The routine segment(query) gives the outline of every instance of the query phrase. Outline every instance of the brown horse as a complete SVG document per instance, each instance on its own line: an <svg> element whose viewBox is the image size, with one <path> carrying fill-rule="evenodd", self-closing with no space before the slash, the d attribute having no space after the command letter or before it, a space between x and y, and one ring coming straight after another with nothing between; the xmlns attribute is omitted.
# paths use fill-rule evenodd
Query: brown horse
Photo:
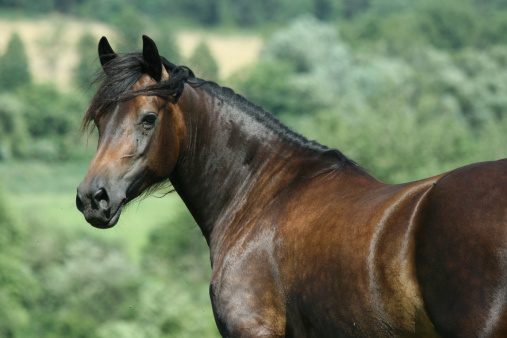
<svg viewBox="0 0 507 338"><path fill-rule="evenodd" d="M308 337L481 336L507 337L507 160L478 163L417 182L395 185L381 183L337 150L328 148L291 131L270 114L228 89L195 77L189 68L175 66L159 55L155 42L144 36L143 51L116 55L104 37L99 44L99 55L104 70L103 80L84 118L84 128L93 122L99 130L99 145L86 176L77 189L77 206L91 225L107 229L117 223L123 206L150 188L168 180L186 204L202 231L210 248L212 271L210 294L217 326L221 334L228 337L267 336Z"/></svg>

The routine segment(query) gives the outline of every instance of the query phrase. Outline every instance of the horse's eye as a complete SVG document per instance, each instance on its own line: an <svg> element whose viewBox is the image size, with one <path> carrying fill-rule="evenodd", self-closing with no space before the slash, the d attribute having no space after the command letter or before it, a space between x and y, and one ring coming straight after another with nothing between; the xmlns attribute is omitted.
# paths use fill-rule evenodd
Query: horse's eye
<svg viewBox="0 0 507 338"><path fill-rule="evenodd" d="M157 114L153 113L148 113L143 116L141 123L144 129L149 129L153 128L157 119Z"/></svg>

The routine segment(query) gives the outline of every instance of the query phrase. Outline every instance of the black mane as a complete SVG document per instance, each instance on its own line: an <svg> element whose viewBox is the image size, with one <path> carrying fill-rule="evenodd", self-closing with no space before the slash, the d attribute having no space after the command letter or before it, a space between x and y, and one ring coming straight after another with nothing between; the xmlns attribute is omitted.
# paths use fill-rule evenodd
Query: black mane
<svg viewBox="0 0 507 338"><path fill-rule="evenodd" d="M100 83L99 87L91 102L82 122L82 130L87 129L90 124L109 112L120 103L140 95L159 96L177 102L184 88L185 82L194 87L200 87L212 94L236 106L273 131L281 138L295 145L324 153L329 157L336 160L337 170L341 170L348 163L357 165L338 150L329 148L313 140L309 140L301 134L295 132L281 122L272 114L238 94L229 88L221 86L214 82L198 79L187 66L177 66L161 56L161 61L169 75L169 79L138 90L131 90L132 86L138 81L142 74L146 73L142 52L131 52L121 54L104 66L103 70L99 69L92 84Z"/></svg>
<svg viewBox="0 0 507 338"><path fill-rule="evenodd" d="M221 86L214 82L196 79L202 87L213 95L230 103L251 116L256 120L273 131L276 135L294 145L302 148L314 150L323 153L336 164L335 170L342 170L346 164L352 164L358 166L355 162L351 160L338 150L321 144L314 140L309 140L304 136L292 130L275 116L260 106L253 103L241 95L236 93L230 88Z"/></svg>

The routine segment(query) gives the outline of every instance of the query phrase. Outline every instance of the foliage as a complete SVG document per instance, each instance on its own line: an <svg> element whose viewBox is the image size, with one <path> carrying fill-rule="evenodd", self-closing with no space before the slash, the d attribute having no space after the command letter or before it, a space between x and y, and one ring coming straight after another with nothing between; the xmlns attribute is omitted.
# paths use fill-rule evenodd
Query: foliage
<svg viewBox="0 0 507 338"><path fill-rule="evenodd" d="M77 52L79 56L80 54L80 59L74 71L74 78L76 86L84 90L91 89L89 86L92 81L93 73L94 75L93 69L96 69L98 67L97 46L97 42L94 36L88 33L83 34L77 44Z"/></svg>
<svg viewBox="0 0 507 338"><path fill-rule="evenodd" d="M0 183L0 248L2 253L8 253L10 249L17 248L21 244L23 235L16 223L4 194L3 186Z"/></svg>
<svg viewBox="0 0 507 338"><path fill-rule="evenodd" d="M0 336L5 337L9 337L21 335L27 327L29 323L30 312L28 308L37 296L39 289L36 280L31 272L24 264L22 258L24 242L26 235L17 223L4 196L4 191L0 188L0 283L1 287L0 292Z"/></svg>
<svg viewBox="0 0 507 338"><path fill-rule="evenodd" d="M36 2L28 1L0 0L0 8L13 9L20 9L33 13L46 13L52 11L89 18L115 24L119 21L126 21L127 17L132 21L132 28L138 27L141 20L146 16L157 21L176 20L180 22L192 22L204 26L222 26L258 27L264 25L280 25L303 15L311 14L320 20L350 22L361 30L356 21L361 21L366 16L370 18L369 25L384 25L383 20L390 21L392 16L404 16L416 13L418 18L413 22L417 27L417 33L433 43L436 47L449 48L459 48L473 44L484 43L489 44L493 37L505 39L502 35L505 27L505 16L507 6L504 0L448 0L444 1L432 0L346 0L339 1L327 0L261 0L257 1L239 0L176 0L172 1L152 0L137 2L130 0L45 0ZM130 28L124 25L125 30Z"/></svg>
<svg viewBox="0 0 507 338"><path fill-rule="evenodd" d="M475 18L476 14L472 6L465 6L458 4L456 0L452 1L444 1L446 2L432 0L423 4L422 9L419 31L424 32L429 42L434 46L438 48L450 50L461 49L476 41L478 32L478 20Z"/></svg>
<svg viewBox="0 0 507 338"><path fill-rule="evenodd" d="M430 45L441 50L454 51L470 48L483 48L506 43L505 33L507 9L501 0L495 4L479 1L448 0L443 2L436 0L418 0L414 1L406 0L391 1L387 0L372 0L369 7L358 15L352 20L342 22L346 38L350 43L370 46L374 45L384 45L384 48L395 48L394 52L398 53L421 44Z"/></svg>
<svg viewBox="0 0 507 338"><path fill-rule="evenodd" d="M160 20L175 19L181 20L181 18L207 26L227 25L250 26L255 26L276 21L285 21L307 12L314 13L320 18L334 19L339 16L337 2L329 0L260 0L255 2L244 0L176 0L172 1L154 0L147 0L142 2L113 0L73 0L66 2L61 0L53 1L49 0L39 1L39 5L35 6L29 1L0 0L0 7L9 8L16 8L34 12L47 12L52 10L67 14L72 14L91 18L105 22L115 22L117 18L124 16L126 11L139 16L147 15Z"/></svg>
<svg viewBox="0 0 507 338"><path fill-rule="evenodd" d="M318 24L316 20L310 17L306 17L294 22L286 28L277 32L268 40L261 56L261 63L238 77L235 84L239 92L254 102L262 106L276 115L301 115L326 106L330 100L329 93L324 90L324 86L331 85L341 86L346 80L340 77L343 69L347 68L350 61L349 52L340 40L336 30L332 25ZM331 81L323 81L322 76ZM333 77L341 80L333 82ZM312 45L312 50L308 49L308 45Z"/></svg>
<svg viewBox="0 0 507 338"><path fill-rule="evenodd" d="M76 126L79 126L82 113L85 108L85 97L60 93L53 84L32 84L19 89L16 95L24 104L24 110L23 115L29 134L33 139L30 157L45 160L63 160L80 157L78 145L79 137Z"/></svg>
<svg viewBox="0 0 507 338"><path fill-rule="evenodd" d="M0 160L12 158L16 159L37 158L43 160L64 160L80 158L83 150L79 147L79 136L76 132L80 122L80 116L85 106L84 97L60 93L53 84L40 85L30 84L19 88L16 92L0 95L0 121L4 122L0 128L3 132L0 136Z"/></svg>
<svg viewBox="0 0 507 338"><path fill-rule="evenodd" d="M0 59L0 87L5 91L0 96L0 160L15 159L38 158L45 160L63 160L80 157L76 129L85 106L85 97L60 92L54 84L36 84L32 83L28 67L28 63L22 40L17 34L13 34L4 55Z"/></svg>
<svg viewBox="0 0 507 338"><path fill-rule="evenodd" d="M176 269L185 271L185 278L189 278L193 283L200 282L205 283L209 282L208 261L209 251L199 229L196 225L194 220L188 212L181 212L172 220L170 225L164 224L156 228L151 232L146 246L143 251L142 264L143 268L151 272L156 275L166 276ZM207 267L204 271L202 267Z"/></svg>
<svg viewBox="0 0 507 338"><path fill-rule="evenodd" d="M6 94L2 94L0 97L0 160L12 158L26 158L30 156L31 138L27 128L23 114L24 112L25 106L20 99L12 95Z"/></svg>
<svg viewBox="0 0 507 338"><path fill-rule="evenodd" d="M180 53L178 45L176 39L172 34L165 32L160 31L160 32L153 34L150 33L150 37L157 41L157 46L160 55L164 57L171 62L177 65L181 64L183 62L183 58Z"/></svg>
<svg viewBox="0 0 507 338"><path fill-rule="evenodd" d="M312 88L303 82L298 82L294 73L293 64L289 62L269 60L265 60L252 67L244 70L242 74L238 74L232 81L235 90L263 108L277 116L288 115L296 116L304 114L314 109L317 109L323 106L313 94Z"/></svg>
<svg viewBox="0 0 507 338"><path fill-rule="evenodd" d="M121 33L120 42L116 51L119 52L126 52L139 49L140 47L140 32L144 32L146 28L146 22L141 18L133 7L119 5L123 2L118 1L120 10L118 14L113 17L112 24Z"/></svg>
<svg viewBox="0 0 507 338"><path fill-rule="evenodd" d="M60 336L85 337L94 336L97 324L120 319L129 319L131 310L131 305L135 305L137 292L140 286L139 272L135 268L128 260L123 252L114 246L101 243L95 239L86 238L72 241L63 248L63 255L58 257L59 261L54 262L41 271L42 283L50 312L50 316L44 316L40 321L46 321L45 330L56 333Z"/></svg>
<svg viewBox="0 0 507 338"><path fill-rule="evenodd" d="M427 46L413 46L399 54L393 49L381 49L374 55L355 50L342 39L333 25L322 23L310 18L303 18L276 33L268 40L259 65L240 77L238 88L249 98L275 111L287 123L305 135L316 138L325 144L340 148L378 177L388 182L398 182L430 176L471 162L504 156L501 144L506 144L507 102L504 97L507 74L505 70L506 51L504 47L494 47L484 51L465 49L453 54ZM305 94L298 93L296 88L305 88ZM289 65L282 70L281 64Z"/></svg>
<svg viewBox="0 0 507 338"><path fill-rule="evenodd" d="M188 63L192 70L201 78L208 80L217 81L218 79L218 72L219 70L218 65L214 58L208 45L203 41L195 48L195 49L192 55L188 61Z"/></svg>
<svg viewBox="0 0 507 338"><path fill-rule="evenodd" d="M17 33L13 33L9 41L5 52L0 59L0 90L7 91L11 91L25 84L30 82L31 78L29 68L28 59L26 54L24 45L20 37Z"/></svg>
<svg viewBox="0 0 507 338"><path fill-rule="evenodd" d="M74 0L76 3L71 11L66 13L72 14L76 14L82 17L87 17L97 19L102 21L107 22L114 18L118 15L122 15L122 10L126 9L127 7L129 11L132 7L131 1L115 0L88 0L86 1Z"/></svg>
<svg viewBox="0 0 507 338"><path fill-rule="evenodd" d="M204 336L209 337L217 336L208 293L209 263L205 257L207 251L205 243L197 231L187 228L192 223L187 213L180 215L172 222L156 229L146 247L142 265L129 258L123 246L113 240L104 241L83 231L54 231L36 216L24 228L17 224L4 199L0 199L0 283L2 287L0 291L0 334L4 337L14 336L63 337L163 337L171 336L186 337Z"/></svg>

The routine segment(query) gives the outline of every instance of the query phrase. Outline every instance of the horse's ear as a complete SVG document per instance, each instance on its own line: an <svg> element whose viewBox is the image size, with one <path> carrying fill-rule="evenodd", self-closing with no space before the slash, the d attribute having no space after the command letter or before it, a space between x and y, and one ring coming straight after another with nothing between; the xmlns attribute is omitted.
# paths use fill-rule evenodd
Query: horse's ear
<svg viewBox="0 0 507 338"><path fill-rule="evenodd" d="M145 35L143 35L143 58L146 69L147 74L151 76L155 81L159 82L162 78L163 67L157 47L155 43L152 39Z"/></svg>
<svg viewBox="0 0 507 338"><path fill-rule="evenodd" d="M110 45L106 37L104 36L100 39L98 47L99 58L102 66L103 67L109 62L118 56L114 51Z"/></svg>

